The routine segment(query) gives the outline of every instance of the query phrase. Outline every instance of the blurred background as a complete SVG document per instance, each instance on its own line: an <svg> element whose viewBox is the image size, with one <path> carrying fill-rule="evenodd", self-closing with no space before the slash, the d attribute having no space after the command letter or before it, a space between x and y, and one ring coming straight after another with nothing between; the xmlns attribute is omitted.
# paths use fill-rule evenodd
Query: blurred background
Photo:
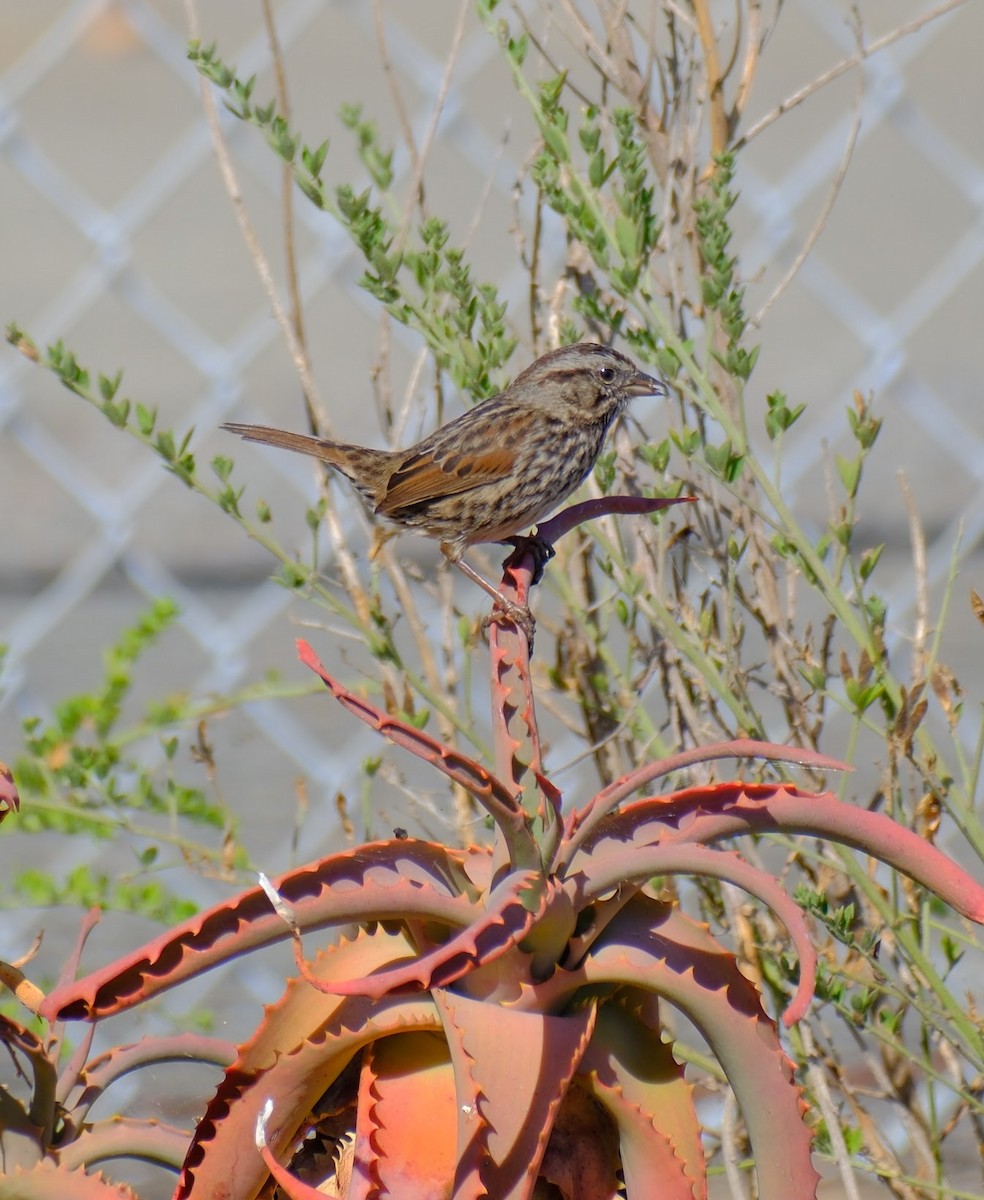
<svg viewBox="0 0 984 1200"><path fill-rule="evenodd" d="M886 424L865 484L862 535L872 546L882 542L891 637L903 644L913 620L912 544L900 473L924 522L932 619L959 545L959 571L941 657L973 680L984 655L984 631L971 612L970 589L984 590L984 417L984 178L983 5L861 0L854 11L830 0L787 0L755 85L746 132L819 75L939 6L940 17L873 54L755 135L739 163L736 244L763 350L749 389L750 404L779 388L808 411L786 440L783 486L801 514L826 511L830 462L842 441L854 390L871 393ZM186 59L187 15L179 0L5 3L0 51L0 313L42 344L61 338L94 373L124 371L123 393L161 412L161 426L195 429L196 454L234 454L253 497L263 494L299 546L308 545L303 509L318 495L315 474L304 461L234 444L217 427L227 418L305 427L300 388L222 186L201 106L198 75ZM274 669L305 683L293 650L297 616L290 593L270 582L270 557L59 383L6 346L0 354L0 641L9 647L0 675L0 758L15 758L22 720L99 681L103 649L159 594L175 597L182 611L176 626L148 656L136 697L236 689ZM394 79L418 138L427 131L450 59L455 60L428 164L428 200L467 245L477 277L498 285L521 337L514 368L527 365L526 277L510 236L512 190L532 138L526 108L514 97L502 56L469 7L438 0L287 0L274 6L288 72L293 124L312 145L331 139L325 179L369 184L338 109L358 102L390 143L401 146ZM340 844L336 794L351 787L374 739L322 704L252 704L219 725L221 785L183 747L182 770L235 809L247 848L271 873ZM297 195L296 222L305 316L315 374L337 429L352 439L381 444L375 405L381 378L397 397L419 384L420 346L402 329L391 330L382 356L379 306L356 284L363 268L345 233ZM222 114L251 219L282 283L281 170L260 135ZM274 95L260 4L211 0L200 5L201 37L256 82L258 101ZM58 876L93 852L106 870L130 869L113 849L39 838L38 860ZM0 957L15 957L31 943L36 912L4 912ZM267 1000L279 993L277 958L236 980L241 996ZM445 570L434 547L406 537L399 547L426 575ZM187 1007L220 1003L213 978L184 990ZM187 894L203 905L228 891L192 875ZM655 437L665 434L665 416L652 400L636 414ZM820 221L820 235L788 286L770 302ZM99 938L136 937L136 918L116 918ZM485 598L456 579L457 604L479 613ZM295 824L296 780L305 780L311 809ZM53 970L67 942L55 934L44 952ZM409 177L410 162L397 150L397 179Z"/></svg>

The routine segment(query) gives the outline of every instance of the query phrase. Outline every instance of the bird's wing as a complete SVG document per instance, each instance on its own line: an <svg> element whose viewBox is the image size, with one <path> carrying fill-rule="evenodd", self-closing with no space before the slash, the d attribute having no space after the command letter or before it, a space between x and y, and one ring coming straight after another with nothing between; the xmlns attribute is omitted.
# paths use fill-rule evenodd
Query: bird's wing
<svg viewBox="0 0 984 1200"><path fill-rule="evenodd" d="M514 463L514 450L501 445L481 453L456 454L447 452L436 454L431 450L415 454L402 463L389 479L384 496L374 511L383 516L392 516L401 510L433 500L469 491L481 486L501 480L511 473Z"/></svg>

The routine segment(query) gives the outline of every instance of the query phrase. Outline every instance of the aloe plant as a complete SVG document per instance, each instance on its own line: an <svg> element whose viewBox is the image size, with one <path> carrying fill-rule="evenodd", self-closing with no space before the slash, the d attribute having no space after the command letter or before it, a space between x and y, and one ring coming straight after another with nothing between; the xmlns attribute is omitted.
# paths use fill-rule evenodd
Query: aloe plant
<svg viewBox="0 0 984 1200"><path fill-rule="evenodd" d="M811 1123L776 1021L732 954L658 884L677 874L729 881L769 907L786 927L800 964L778 986L788 994L782 1021L788 1027L805 1016L813 996L816 955L806 917L776 879L721 843L743 834L808 834L848 845L901 871L973 921L984 923L984 889L932 845L887 817L784 781L708 783L646 796L651 784L718 759L762 760L824 772L846 768L814 751L744 739L693 749L638 767L579 807L566 810L541 761L526 638L507 622L489 630L495 761L490 769L375 706L337 681L303 640L298 655L347 711L468 790L494 823L491 844L458 849L401 835L331 855L237 895L82 979L63 981L38 1005L56 1035L63 1020L100 1021L216 965L292 936L298 972L229 1065L184 1154L175 1197L250 1197L271 1194L419 1198L628 1197L699 1200L707 1196L707 1165L694 1092L667 1032L664 1005L683 1012L703 1035L741 1109L763 1200L815 1196ZM18 1198L48 1195L56 1177L63 1196L125 1193L81 1190L80 1122L59 1098L16 1185ZM549 542L590 516L655 510L680 501L615 497L574 506L539 529ZM519 604L527 603L535 559L521 548L506 562L502 590ZM313 944L312 933L341 924L355 929L334 941ZM968 1057L981 1056L970 1020L963 1022Z"/></svg>

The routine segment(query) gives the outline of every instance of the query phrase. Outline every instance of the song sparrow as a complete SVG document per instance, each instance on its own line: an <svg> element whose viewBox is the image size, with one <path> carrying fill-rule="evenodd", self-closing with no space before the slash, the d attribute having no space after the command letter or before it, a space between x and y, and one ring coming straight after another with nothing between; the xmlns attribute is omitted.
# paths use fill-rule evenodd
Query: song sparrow
<svg viewBox="0 0 984 1200"><path fill-rule="evenodd" d="M530 613L509 601L462 559L471 544L508 541L543 518L580 484L595 463L611 423L635 396L666 394L662 383L639 370L625 355L599 344L584 343L561 347L542 356L519 375L505 391L484 401L408 449L392 451L373 449L256 425L228 423L223 428L252 440L316 457L345 475L378 515L439 540L443 554L493 597L497 605L526 628Z"/></svg>

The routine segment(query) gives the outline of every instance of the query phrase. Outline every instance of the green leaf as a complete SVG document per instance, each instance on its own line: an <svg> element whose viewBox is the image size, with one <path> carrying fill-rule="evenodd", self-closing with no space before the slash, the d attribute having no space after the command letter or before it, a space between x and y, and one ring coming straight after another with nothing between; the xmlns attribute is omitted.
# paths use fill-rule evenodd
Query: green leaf
<svg viewBox="0 0 984 1200"><path fill-rule="evenodd" d="M138 402L135 406L135 411L138 429L144 437L152 436L158 415L157 407L148 408Z"/></svg>
<svg viewBox="0 0 984 1200"><path fill-rule="evenodd" d="M835 458L836 469L843 487L848 496L853 498L856 494L860 478L862 464L860 458L848 459L838 454Z"/></svg>
<svg viewBox="0 0 984 1200"><path fill-rule="evenodd" d="M569 149L566 136L562 130L553 124L545 124L542 128L541 132L545 144L556 161L562 163L569 161Z"/></svg>
<svg viewBox="0 0 984 1200"><path fill-rule="evenodd" d="M219 479L224 482L227 480L233 468L234 464L232 459L217 455L212 460L211 465L214 472Z"/></svg>
<svg viewBox="0 0 984 1200"><path fill-rule="evenodd" d="M692 457L700 445L701 439L700 431L696 429L684 429L680 431L670 430L670 437L681 452L688 459Z"/></svg>
<svg viewBox="0 0 984 1200"><path fill-rule="evenodd" d="M874 625L879 626L884 626L887 618L887 604L881 597L875 596L870 596L865 599L864 608Z"/></svg>
<svg viewBox="0 0 984 1200"><path fill-rule="evenodd" d="M636 222L621 214L616 216L614 228L616 244L624 259L628 260L637 257L639 249L638 227Z"/></svg>
<svg viewBox="0 0 984 1200"><path fill-rule="evenodd" d="M669 463L670 453L670 439L665 439L657 445L643 444L636 447L636 454L659 474L665 472Z"/></svg>
<svg viewBox="0 0 984 1200"><path fill-rule="evenodd" d="M859 568L859 572L862 580L866 581L874 571L885 547L883 543L878 546L867 550L862 553Z"/></svg>
<svg viewBox="0 0 984 1200"><path fill-rule="evenodd" d="M113 400L120 385L122 377L122 373L120 370L116 375L111 378L101 374L98 375L99 390L104 400L109 401Z"/></svg>

